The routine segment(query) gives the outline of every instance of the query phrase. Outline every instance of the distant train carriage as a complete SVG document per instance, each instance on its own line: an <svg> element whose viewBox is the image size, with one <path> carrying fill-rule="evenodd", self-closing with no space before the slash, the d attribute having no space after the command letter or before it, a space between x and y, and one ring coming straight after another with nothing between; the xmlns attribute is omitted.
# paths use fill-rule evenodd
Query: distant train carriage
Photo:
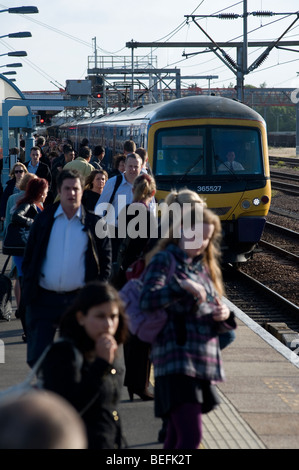
<svg viewBox="0 0 299 470"><path fill-rule="evenodd" d="M148 148L149 162L156 179L158 201L163 200L171 189L187 187L195 191L206 201L208 206L220 216L223 228L223 261L232 263L243 262L250 257L261 236L270 204L271 192L266 127L264 120L260 115L242 103L217 96L193 96L166 102L133 108L89 121L77 123L77 143L83 136L89 138L91 147L100 144L106 147L108 165L114 154L122 151L123 141L133 139L137 145ZM231 168L226 159L227 152L234 152L238 163Z"/></svg>
<svg viewBox="0 0 299 470"><path fill-rule="evenodd" d="M279 132L268 132L268 145L272 147L296 147L296 132L294 131L281 131Z"/></svg>

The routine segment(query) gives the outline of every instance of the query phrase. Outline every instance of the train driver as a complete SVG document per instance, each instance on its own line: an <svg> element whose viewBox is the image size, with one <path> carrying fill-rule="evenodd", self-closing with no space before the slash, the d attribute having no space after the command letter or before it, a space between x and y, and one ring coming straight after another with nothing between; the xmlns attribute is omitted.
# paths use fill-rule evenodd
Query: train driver
<svg viewBox="0 0 299 470"><path fill-rule="evenodd" d="M244 170L244 168L242 164L237 161L235 161L235 152L233 151L228 151L226 155L226 161L220 164L218 168L218 171L240 171Z"/></svg>

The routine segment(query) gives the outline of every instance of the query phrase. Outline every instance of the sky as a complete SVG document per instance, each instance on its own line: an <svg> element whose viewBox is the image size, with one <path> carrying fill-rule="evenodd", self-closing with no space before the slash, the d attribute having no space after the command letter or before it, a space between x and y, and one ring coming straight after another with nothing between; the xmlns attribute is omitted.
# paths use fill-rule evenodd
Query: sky
<svg viewBox="0 0 299 470"><path fill-rule="evenodd" d="M94 56L94 48L96 43L98 57L108 56L110 61L118 56L126 56L130 61L131 51L125 44L133 40L139 42L212 42L231 42L243 40L244 24L242 16L244 5L244 1L222 0L153 0L146 2L134 0L83 0L50 0L8 1L0 3L1 19L1 36L20 31L30 31L33 37L20 39L4 37L0 39L1 51L0 55L11 51L24 50L28 53L27 57L10 57L2 55L0 64L3 71L17 70L15 85L22 91L57 91L65 86L67 80L81 80L87 77L88 57ZM138 48L133 50L135 55L148 61L151 55L157 59L156 66L160 68L180 68L182 76L194 77L212 75L219 77L210 81L211 88L227 87L236 84L236 77L232 70L213 52L204 48L191 48L187 46L179 48ZM299 9L298 0L247 0L247 13L259 11L276 13L275 15L259 17L248 13L247 20L248 42L276 41L283 35L281 41L299 41L299 18L296 13ZM261 86L265 85L269 88L299 88L299 45L290 47L293 51L274 48L264 62L257 68L245 76L245 85ZM38 14L25 15L11 14L2 10L18 6L36 6L39 10ZM260 47L248 47L247 60L249 67L266 48ZM209 83L206 78L182 79L183 88L195 82L199 88L208 88ZM241 16L233 20L217 18L218 13L233 13ZM236 62L236 46L223 49ZM2 66L14 62L21 62L24 67L16 69L8 68ZM186 15L204 15L195 19L202 29L191 20L187 21Z"/></svg>

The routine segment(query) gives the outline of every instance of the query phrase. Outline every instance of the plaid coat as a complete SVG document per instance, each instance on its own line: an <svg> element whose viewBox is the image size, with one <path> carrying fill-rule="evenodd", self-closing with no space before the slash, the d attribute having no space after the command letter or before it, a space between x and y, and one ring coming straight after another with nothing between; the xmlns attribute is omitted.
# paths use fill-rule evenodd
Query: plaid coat
<svg viewBox="0 0 299 470"><path fill-rule="evenodd" d="M207 271L203 266L200 260L188 260L186 253L174 244L170 244L166 249L172 252L177 261L176 272L167 284L165 282L170 264L169 256L163 251L156 254L152 259L146 271L140 304L141 309L149 312L164 306L168 312L168 322L152 346L152 359L154 367L155 377L173 374L181 374L207 380L222 381L224 377L218 341L218 335L220 331L225 331L226 326L225 322L215 322L212 317L212 305L216 295L213 285ZM180 287L180 280L188 278L201 283L206 287L208 301L199 305L197 301L192 295ZM227 325L227 329L231 328Z"/></svg>

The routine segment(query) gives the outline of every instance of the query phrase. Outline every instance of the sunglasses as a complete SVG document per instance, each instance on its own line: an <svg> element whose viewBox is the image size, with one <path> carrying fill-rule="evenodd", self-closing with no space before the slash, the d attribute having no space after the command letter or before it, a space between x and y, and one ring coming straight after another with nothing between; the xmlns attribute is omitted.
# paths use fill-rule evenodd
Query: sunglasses
<svg viewBox="0 0 299 470"><path fill-rule="evenodd" d="M14 172L15 174L20 173L24 173L24 170L15 170Z"/></svg>

